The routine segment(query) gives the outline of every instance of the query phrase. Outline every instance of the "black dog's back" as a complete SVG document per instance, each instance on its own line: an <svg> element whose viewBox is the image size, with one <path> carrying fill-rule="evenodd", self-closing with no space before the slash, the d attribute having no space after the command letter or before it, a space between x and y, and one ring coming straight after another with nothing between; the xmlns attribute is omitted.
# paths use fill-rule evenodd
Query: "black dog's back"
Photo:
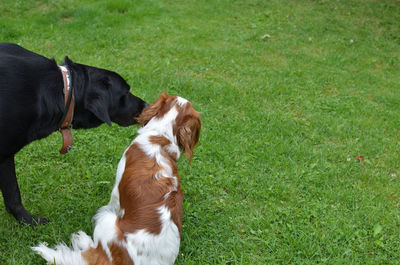
<svg viewBox="0 0 400 265"><path fill-rule="evenodd" d="M36 83L42 81L41 79L49 76L49 71L57 74L59 70L58 70L56 62L38 54L32 52L12 43L0 43L0 90L4 93L11 88L14 89L21 89L25 91L18 91L28 93L31 88L35 87ZM33 93L37 93L37 91L33 91ZM53 79L53 76L49 77Z"/></svg>
<svg viewBox="0 0 400 265"><path fill-rule="evenodd" d="M6 55L8 56L12 55L14 56L28 58L33 59L37 59L41 58L43 60L47 60L49 59L45 57L28 50L16 44L12 43L0 43L0 56Z"/></svg>
<svg viewBox="0 0 400 265"><path fill-rule="evenodd" d="M16 44L10 43L0 43L0 75L4 75L6 73L11 73L15 75L15 70L19 70L16 72L23 74L23 70L28 70L37 77L41 75L41 71L50 69L57 70L57 65L55 61L25 49L21 47ZM0 82L4 82L9 81L8 79L1 78Z"/></svg>

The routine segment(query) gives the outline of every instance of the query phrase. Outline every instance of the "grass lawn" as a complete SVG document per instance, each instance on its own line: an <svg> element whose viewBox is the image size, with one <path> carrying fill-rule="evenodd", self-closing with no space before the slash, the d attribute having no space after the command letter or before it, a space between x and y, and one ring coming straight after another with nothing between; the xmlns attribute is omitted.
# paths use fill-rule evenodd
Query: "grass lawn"
<svg viewBox="0 0 400 265"><path fill-rule="evenodd" d="M181 248L176 264L399 264L400 257L400 2L395 0L318 0L237 0L159 0L136 1L120 0L67 0L63 1L1 0L0 5L0 41L13 42L61 62L66 54L74 61L117 71L128 81L134 94L152 103L162 91L188 98L202 114L203 131L191 166L184 158L179 161L179 169L185 194ZM118 162L124 150L136 135L136 126L125 128L103 126L87 131L73 131L75 146L67 156L58 155L62 137L57 132L24 148L16 157L17 173L25 206L33 214L49 218L51 222L46 226L22 227L5 211L2 199L0 203L0 264L46 264L28 248L44 240L52 246L61 241L68 243L71 234L81 229L92 235L93 226L91 219L99 207L108 202Z"/></svg>

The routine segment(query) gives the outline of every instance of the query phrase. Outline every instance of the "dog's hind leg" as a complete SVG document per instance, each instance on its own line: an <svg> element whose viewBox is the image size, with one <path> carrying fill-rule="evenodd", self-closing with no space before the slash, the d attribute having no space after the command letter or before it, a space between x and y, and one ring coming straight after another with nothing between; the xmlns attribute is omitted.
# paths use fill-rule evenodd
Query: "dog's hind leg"
<svg viewBox="0 0 400 265"><path fill-rule="evenodd" d="M14 155L12 155L0 161L0 188L2 192L6 209L10 213L21 223L26 224L34 225L47 223L46 219L38 217L32 217L26 210L22 204L20 192L17 181L15 170Z"/></svg>

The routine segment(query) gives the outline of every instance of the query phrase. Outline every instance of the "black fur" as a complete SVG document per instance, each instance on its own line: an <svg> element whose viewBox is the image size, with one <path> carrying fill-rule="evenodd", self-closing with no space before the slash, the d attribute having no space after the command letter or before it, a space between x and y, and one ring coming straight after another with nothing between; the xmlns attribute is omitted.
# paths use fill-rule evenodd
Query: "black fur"
<svg viewBox="0 0 400 265"><path fill-rule="evenodd" d="M48 221L44 218L32 217L25 209L22 204L15 172L14 156L19 150L32 141L46 137L57 130L65 111L63 89L63 79L60 71L55 61L27 50L15 44L5 43L0 43L0 186L4 199L6 210L14 216L18 221L29 224L44 223ZM67 56L64 63L70 72L75 98L74 118L72 123L74 129L97 127L104 122L110 125L112 121L122 126L127 126L136 123L134 118L138 116L147 104L142 100L129 92L130 87L123 78L113 72L72 62Z"/></svg>

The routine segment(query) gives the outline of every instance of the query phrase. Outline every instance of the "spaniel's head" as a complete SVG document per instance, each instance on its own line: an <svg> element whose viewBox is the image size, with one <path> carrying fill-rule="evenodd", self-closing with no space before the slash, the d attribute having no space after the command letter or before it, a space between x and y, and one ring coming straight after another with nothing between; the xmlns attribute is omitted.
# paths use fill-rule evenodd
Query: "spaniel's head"
<svg viewBox="0 0 400 265"><path fill-rule="evenodd" d="M171 125L173 134L176 138L177 143L179 147L185 154L189 161L190 162L192 158L194 148L199 139L201 126L200 114L195 110L190 102L183 98L169 95L164 92L151 106L147 107L137 119L138 123L142 126L148 127L145 125L151 126L152 121L158 121L165 120L164 126L168 126Z"/></svg>

